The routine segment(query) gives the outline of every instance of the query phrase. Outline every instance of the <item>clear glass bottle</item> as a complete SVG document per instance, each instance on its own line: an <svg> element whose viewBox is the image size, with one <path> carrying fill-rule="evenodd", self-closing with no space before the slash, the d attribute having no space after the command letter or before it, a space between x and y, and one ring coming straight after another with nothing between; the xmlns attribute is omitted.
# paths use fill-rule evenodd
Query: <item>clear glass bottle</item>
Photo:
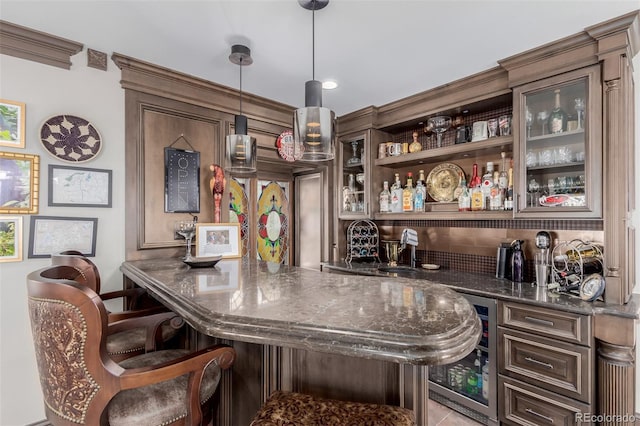
<svg viewBox="0 0 640 426"><path fill-rule="evenodd" d="M408 172L407 177L407 183L402 193L402 212L412 212L414 207L414 202L415 190L413 187L413 176L411 172Z"/></svg>
<svg viewBox="0 0 640 426"><path fill-rule="evenodd" d="M461 171L459 174L459 181L457 186L454 191L453 198L454 200L458 200L458 199L462 192L463 173Z"/></svg>
<svg viewBox="0 0 640 426"><path fill-rule="evenodd" d="M387 213L391 212L391 194L389 188L388 181L383 181L383 189L379 195L379 211L382 213Z"/></svg>
<svg viewBox="0 0 640 426"><path fill-rule="evenodd" d="M419 177L416 183L414 199L414 211L419 212L425 212L426 192L424 170L419 170Z"/></svg>
<svg viewBox="0 0 640 426"><path fill-rule="evenodd" d="M490 203L490 197L491 189L493 185L493 178L494 166L493 162L487 162L486 171L482 178L482 182L481 186L485 199L485 205L488 210Z"/></svg>
<svg viewBox="0 0 640 426"><path fill-rule="evenodd" d="M499 173L499 186L505 195L508 187L508 170L507 165L506 152L501 152L502 163L501 166Z"/></svg>
<svg viewBox="0 0 640 426"><path fill-rule="evenodd" d="M458 211L471 211L471 197L469 191L467 187L465 178L463 173L460 184L461 188L461 192L458 198Z"/></svg>
<svg viewBox="0 0 640 426"><path fill-rule="evenodd" d="M551 111L548 120L548 128L550 133L553 134L565 132L567 131L568 119L567 115L561 107L560 100L560 89L555 89L555 106Z"/></svg>
<svg viewBox="0 0 640 426"><path fill-rule="evenodd" d="M402 212L402 186L398 172L395 175L395 179L394 183L391 188L391 212L396 213Z"/></svg>
<svg viewBox="0 0 640 426"><path fill-rule="evenodd" d="M483 367L482 368L482 397L487 400L489 399L489 359L487 358Z"/></svg>
<svg viewBox="0 0 640 426"><path fill-rule="evenodd" d="M499 185L499 172L494 170L493 183L490 190L490 199L489 210L496 211L503 210L504 208L503 201L502 192Z"/></svg>

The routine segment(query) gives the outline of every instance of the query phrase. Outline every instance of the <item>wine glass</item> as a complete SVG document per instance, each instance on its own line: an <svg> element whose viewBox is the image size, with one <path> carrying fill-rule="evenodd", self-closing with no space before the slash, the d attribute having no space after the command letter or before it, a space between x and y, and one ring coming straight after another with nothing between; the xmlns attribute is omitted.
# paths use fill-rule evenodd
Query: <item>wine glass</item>
<svg viewBox="0 0 640 426"><path fill-rule="evenodd" d="M361 158L357 156L358 142L359 141L355 140L351 142L353 152L353 156L352 157L348 159L347 164L350 165L357 165L361 164Z"/></svg>
<svg viewBox="0 0 640 426"><path fill-rule="evenodd" d="M583 125L583 116L585 108L585 103L583 99L581 98L576 98L574 102L575 102L574 106L577 113L578 123L577 125L578 129L582 129Z"/></svg>
<svg viewBox="0 0 640 426"><path fill-rule="evenodd" d="M191 254L191 243L192 239L195 234L196 222L192 220L185 220L183 221L176 221L174 227L175 232L181 236L185 239L187 243L186 254L183 260L188 261L194 260Z"/></svg>
<svg viewBox="0 0 640 426"><path fill-rule="evenodd" d="M528 106L526 108L525 116L527 132L527 138L530 138L531 129L533 122L533 114L530 110Z"/></svg>
<svg viewBox="0 0 640 426"><path fill-rule="evenodd" d="M545 135L546 133L546 128L547 120L549 116L549 112L545 110L538 112L537 116L537 120L541 127L541 135Z"/></svg>
<svg viewBox="0 0 640 426"><path fill-rule="evenodd" d="M451 125L451 118L447 116L438 116L429 118L428 122L433 131L437 136L437 147L440 148L442 144L442 135L445 131L449 129Z"/></svg>

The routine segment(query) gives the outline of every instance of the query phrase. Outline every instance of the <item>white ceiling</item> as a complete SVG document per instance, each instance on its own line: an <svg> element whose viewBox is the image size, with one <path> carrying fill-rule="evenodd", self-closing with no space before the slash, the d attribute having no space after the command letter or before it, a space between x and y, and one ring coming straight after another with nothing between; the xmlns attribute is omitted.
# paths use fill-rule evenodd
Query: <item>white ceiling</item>
<svg viewBox="0 0 640 426"><path fill-rule="evenodd" d="M462 1L458 0L331 0L328 6L315 14L315 76L317 80L334 79L341 84L336 90L324 91L323 104L335 111L338 116L371 105L381 105L496 66L498 60L581 31L587 27L640 8L640 0L609 1L543 0ZM86 0L64 1L0 0L0 19L83 43L86 47L109 53L116 52L236 88L239 84L239 68L228 60L231 44L244 44L251 48L254 64L243 68L243 90L294 106L304 105L304 82L312 78L311 31L312 13L298 5L298 0L219 0L183 1L151 0L107 1Z"/></svg>

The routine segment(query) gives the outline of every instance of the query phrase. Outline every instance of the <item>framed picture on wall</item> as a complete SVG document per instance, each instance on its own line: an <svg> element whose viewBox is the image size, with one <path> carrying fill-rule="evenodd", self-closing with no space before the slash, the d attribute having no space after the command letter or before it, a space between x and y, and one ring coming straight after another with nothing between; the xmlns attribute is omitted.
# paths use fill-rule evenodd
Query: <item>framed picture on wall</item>
<svg viewBox="0 0 640 426"><path fill-rule="evenodd" d="M11 217L5 216L0 216L0 262L14 262L22 260L22 217L20 216Z"/></svg>
<svg viewBox="0 0 640 426"><path fill-rule="evenodd" d="M21 154L9 152L0 152L0 214L37 214L38 210L39 160L39 155Z"/></svg>
<svg viewBox="0 0 640 426"><path fill-rule="evenodd" d="M20 102L0 99L0 146L16 148L25 148L25 104Z"/></svg>
<svg viewBox="0 0 640 426"><path fill-rule="evenodd" d="M48 170L48 206L55 206L80 207L112 207L112 171L110 170L77 167L57 165L49 165Z"/></svg>
<svg viewBox="0 0 640 426"><path fill-rule="evenodd" d="M31 216L28 255L29 258L48 258L55 253L70 249L79 251L84 255L88 257L95 257L96 246L97 224L98 218L63 217L41 216Z"/></svg>
<svg viewBox="0 0 640 426"><path fill-rule="evenodd" d="M200 153L196 151L185 150L165 147L165 212L176 213L200 213Z"/></svg>
<svg viewBox="0 0 640 426"><path fill-rule="evenodd" d="M241 256L240 247L240 227L238 223L200 223L196 225L196 257L207 257L220 255L224 258L236 258Z"/></svg>

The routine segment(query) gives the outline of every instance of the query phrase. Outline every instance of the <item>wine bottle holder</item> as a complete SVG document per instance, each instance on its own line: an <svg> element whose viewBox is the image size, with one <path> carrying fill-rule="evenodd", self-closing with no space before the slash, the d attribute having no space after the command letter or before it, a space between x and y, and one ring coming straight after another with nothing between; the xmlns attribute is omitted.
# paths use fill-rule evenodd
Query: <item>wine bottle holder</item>
<svg viewBox="0 0 640 426"><path fill-rule="evenodd" d="M345 260L348 265L354 258L373 258L375 261L380 262L379 253L379 234L377 225L373 222L369 220L359 220L351 223L347 230L347 247Z"/></svg>
<svg viewBox="0 0 640 426"><path fill-rule="evenodd" d="M564 286L571 285L581 284L586 276L597 271L592 271L588 270L595 262L602 275L605 269L603 252L601 244L574 239L568 242L562 242L558 244L553 248L551 256L552 260L552 281L560 284ZM559 259L567 253L576 253L575 259ZM596 252L588 256L582 255L586 252Z"/></svg>

